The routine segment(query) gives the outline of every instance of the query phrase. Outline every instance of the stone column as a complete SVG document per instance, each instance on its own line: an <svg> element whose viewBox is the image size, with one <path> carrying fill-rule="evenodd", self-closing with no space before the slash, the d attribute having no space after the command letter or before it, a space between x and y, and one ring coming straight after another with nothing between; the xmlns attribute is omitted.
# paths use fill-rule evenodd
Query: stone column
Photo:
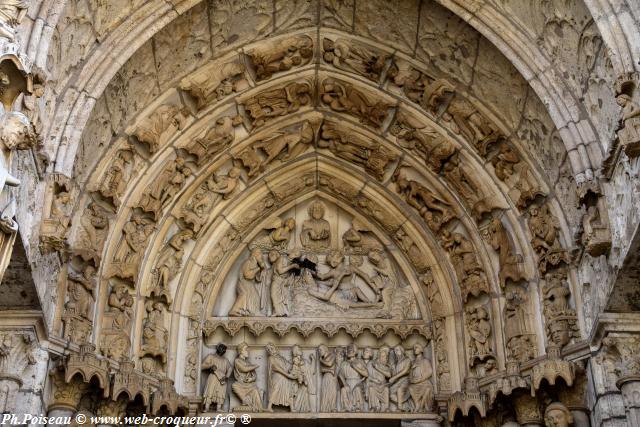
<svg viewBox="0 0 640 427"><path fill-rule="evenodd" d="M622 393L624 403L627 416L627 422L630 427L640 427L640 375L635 376L622 377L617 384Z"/></svg>

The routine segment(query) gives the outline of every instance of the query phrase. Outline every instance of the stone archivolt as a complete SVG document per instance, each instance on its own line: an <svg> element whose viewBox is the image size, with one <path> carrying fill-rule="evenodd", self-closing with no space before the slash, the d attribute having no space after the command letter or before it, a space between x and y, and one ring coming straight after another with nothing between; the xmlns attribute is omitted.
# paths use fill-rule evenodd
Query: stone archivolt
<svg viewBox="0 0 640 427"><path fill-rule="evenodd" d="M136 366L127 375L175 377L180 392L196 399L204 382L197 351L184 349L203 345L202 327L211 341L225 333L232 352L248 353L233 360L234 405L258 411L272 403L295 412L320 412L324 383L331 384L329 366L308 372L321 358L344 352L340 367L335 363L333 376L342 368L347 383L366 375L379 379L363 386L335 388L336 410L419 412L424 415L433 410L434 388L444 394L477 375L506 379L501 383L484 382L450 398L450 407L488 409L484 394L492 383L506 394L510 387L522 387L522 381L503 375L508 360L526 364L542 352L534 346L545 337L537 336L527 292L528 270L539 276L565 267L570 261L556 219L545 198L549 185L538 178L537 168L522 153L520 144L477 100L467 98L449 81L429 75L422 65L400 61L384 50L330 35L314 46L315 38L301 35L281 38L275 45L248 47L240 57L229 57L195 71L179 83L181 99L162 96L126 129L130 140L99 162L84 200L88 209L69 218L71 250L93 268L68 277L64 335L75 343L95 338L101 355L114 361L132 357ZM281 405L267 397L256 402L256 393L273 389L266 379L256 380L252 359L260 349L245 349L234 339L244 328L260 339L272 331L283 338L298 334L316 339L320 330L322 351L285 346L283 395L304 396ZM542 286L547 345L565 347L579 338L567 286L557 286L549 277ZM322 341L344 332L354 341L370 334L381 341L367 351L329 347ZM158 402L171 402L171 412L183 401L166 379L158 383ZM319 309L333 315L356 313L350 321L326 323L307 314ZM406 344L401 348L390 366L384 338L390 332ZM523 211L534 205L525 228L500 211ZM118 378L131 397L144 392L137 379ZM91 338L71 321L83 325L96 320L100 336ZM176 322L188 305L188 334ZM424 298L420 283L432 276L428 298ZM297 287L305 296L301 299L281 295ZM341 222L334 218L343 208L351 217ZM88 283L97 283L95 309ZM537 266L519 255L536 253ZM317 271L298 265L305 260L319 266ZM509 323L504 343L496 336ZM465 331L459 343L452 325ZM411 374L400 373L404 356ZM421 345L428 341L429 349L423 362ZM319 205L303 207L313 195ZM177 366L170 355L186 356ZM506 296L504 311L498 300ZM310 70L319 61L322 70Z"/></svg>

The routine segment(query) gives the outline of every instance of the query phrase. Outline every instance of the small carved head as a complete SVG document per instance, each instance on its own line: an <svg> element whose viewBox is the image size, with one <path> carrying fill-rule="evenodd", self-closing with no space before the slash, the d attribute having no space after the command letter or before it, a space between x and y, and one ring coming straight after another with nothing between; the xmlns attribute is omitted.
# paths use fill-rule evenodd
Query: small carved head
<svg viewBox="0 0 640 427"><path fill-rule="evenodd" d="M245 343L240 343L237 348L238 356L242 358L247 358L249 354L248 353L248 345Z"/></svg>
<svg viewBox="0 0 640 427"><path fill-rule="evenodd" d="M379 349L378 354L378 358L382 363L386 363L387 362L389 357L390 349L388 346L384 345Z"/></svg>
<svg viewBox="0 0 640 427"><path fill-rule="evenodd" d="M271 250L269 253L268 257L270 262L273 263L274 263L279 259L280 255L278 251L276 250Z"/></svg>
<svg viewBox="0 0 640 427"><path fill-rule="evenodd" d="M335 268L344 260L344 256L341 252L337 251L334 250L329 253L326 260L329 265L333 268Z"/></svg>
<svg viewBox="0 0 640 427"><path fill-rule="evenodd" d="M325 209L323 204L322 203L318 201L314 201L310 206L308 212L309 216L314 219L318 220L323 218L325 213Z"/></svg>
<svg viewBox="0 0 640 427"><path fill-rule="evenodd" d="M226 353L227 347L225 344L221 343L219 343L216 347L216 353L221 356L222 356Z"/></svg>
<svg viewBox="0 0 640 427"><path fill-rule="evenodd" d="M349 260L351 265L355 267L361 267L363 264L363 257L360 255L351 255Z"/></svg>
<svg viewBox="0 0 640 427"><path fill-rule="evenodd" d="M277 350L274 344L272 343L268 343L266 346L266 350L269 355L273 355L272 356L277 354Z"/></svg>
<svg viewBox="0 0 640 427"><path fill-rule="evenodd" d="M424 351L424 350L423 346L419 344L415 344L413 347L414 352L415 356L422 356Z"/></svg>
<svg viewBox="0 0 640 427"><path fill-rule="evenodd" d="M404 348L400 345L396 345L393 350L396 357L396 358L400 360L404 358L405 353Z"/></svg>
<svg viewBox="0 0 640 427"><path fill-rule="evenodd" d="M546 427L569 427L573 422L573 418L570 412L567 407L563 404L559 402L555 402L546 407L544 416L545 422Z"/></svg>
<svg viewBox="0 0 640 427"><path fill-rule="evenodd" d="M26 150L36 145L37 140L37 136L30 121L24 114L17 112L10 112L2 115L0 130L0 140L8 150Z"/></svg>
<svg viewBox="0 0 640 427"><path fill-rule="evenodd" d="M373 351L370 347L366 347L363 352L363 359L365 360L369 360L371 359L373 355Z"/></svg>
<svg viewBox="0 0 640 427"><path fill-rule="evenodd" d="M347 358L354 358L356 357L358 352L358 348L356 344L354 343L352 343L347 346L346 354Z"/></svg>

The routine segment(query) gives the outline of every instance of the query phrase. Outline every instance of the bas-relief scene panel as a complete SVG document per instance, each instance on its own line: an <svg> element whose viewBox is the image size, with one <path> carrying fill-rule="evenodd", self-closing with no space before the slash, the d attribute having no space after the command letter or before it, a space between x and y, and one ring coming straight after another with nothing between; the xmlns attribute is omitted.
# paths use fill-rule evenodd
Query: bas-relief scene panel
<svg viewBox="0 0 640 427"><path fill-rule="evenodd" d="M270 220L261 232L252 239L235 262L225 278L212 313L213 317L263 317L297 319L336 318L414 320L426 318L420 312L413 289L389 252L385 244L361 218L355 217L332 203L317 198L300 204Z"/></svg>

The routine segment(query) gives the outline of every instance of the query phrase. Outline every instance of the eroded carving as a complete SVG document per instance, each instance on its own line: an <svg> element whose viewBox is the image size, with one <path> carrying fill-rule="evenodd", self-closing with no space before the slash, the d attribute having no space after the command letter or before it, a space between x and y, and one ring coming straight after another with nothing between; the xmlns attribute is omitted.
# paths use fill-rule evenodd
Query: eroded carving
<svg viewBox="0 0 640 427"><path fill-rule="evenodd" d="M556 217L551 214L548 205L543 205L542 207L532 206L529 211L530 214L528 226L532 236L531 244L538 257L538 268L541 273L545 273L548 269L562 265L564 263L568 264L570 260L567 251L562 248L559 239L559 225Z"/></svg>
<svg viewBox="0 0 640 427"><path fill-rule="evenodd" d="M325 122L322 126L318 147L327 149L336 156L363 167L367 173L368 172L379 180L382 180L390 165L397 159L397 155L380 143L372 140L368 140L355 136L352 132L348 132L339 128L336 123L330 122Z"/></svg>
<svg viewBox="0 0 640 427"><path fill-rule="evenodd" d="M250 118L252 125L256 128L260 127L277 117L286 115L297 111L301 108L311 103L312 92L312 84L308 82L291 82L283 88L275 88L264 91L250 98L244 103L244 107Z"/></svg>
<svg viewBox="0 0 640 427"><path fill-rule="evenodd" d="M291 70L308 64L313 59L313 41L310 36L302 35L283 40L264 49L257 49L248 53L249 59L253 66L257 81L269 79L275 74Z"/></svg>
<svg viewBox="0 0 640 427"><path fill-rule="evenodd" d="M340 38L333 40L329 38L325 37L322 41L324 61L332 65L338 69L358 74L378 83L392 56L354 41ZM391 76L395 75L395 66L389 63L390 69L387 74Z"/></svg>
<svg viewBox="0 0 640 427"><path fill-rule="evenodd" d="M164 132L180 130L184 124L187 113L176 105L168 104L164 104L160 106L138 124L132 134L139 141L146 144L151 155L156 153L166 141L163 140Z"/></svg>
<svg viewBox="0 0 640 427"><path fill-rule="evenodd" d="M320 98L323 103L332 110L338 112L344 112L358 118L360 122L379 129L382 127L392 106L383 101L377 100L372 102L369 97L348 83L346 83L332 79L327 79L322 82L320 90Z"/></svg>
<svg viewBox="0 0 640 427"><path fill-rule="evenodd" d="M452 233L444 229L441 235L443 246L449 253L457 275L463 299L466 302L470 294L477 297L482 293L489 293L489 285L484 270L477 257L477 252L472 244L465 236L460 233Z"/></svg>
<svg viewBox="0 0 640 427"><path fill-rule="evenodd" d="M184 78L180 83L179 88L190 93L197 101L197 108L201 109L213 102L217 101L242 89L248 84L244 74L245 70L244 65L234 62L229 62L221 65L216 63L200 69L194 73Z"/></svg>

